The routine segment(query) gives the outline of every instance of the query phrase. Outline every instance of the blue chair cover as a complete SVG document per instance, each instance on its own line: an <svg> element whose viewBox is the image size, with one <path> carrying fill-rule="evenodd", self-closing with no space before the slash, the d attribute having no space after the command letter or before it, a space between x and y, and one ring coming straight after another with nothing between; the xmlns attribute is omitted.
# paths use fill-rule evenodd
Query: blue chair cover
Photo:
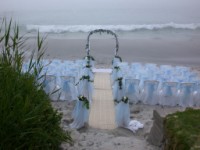
<svg viewBox="0 0 200 150"><path fill-rule="evenodd" d="M43 83L45 93L47 93L50 97L51 100L58 100L59 98L59 87L56 82L56 76L50 75L46 75L45 79ZM58 92L55 92L56 91Z"/></svg>
<svg viewBox="0 0 200 150"><path fill-rule="evenodd" d="M194 90L195 84L193 83L181 83L180 86L180 90L179 99L180 97L179 105L183 107L192 107L194 104L193 105L194 101Z"/></svg>
<svg viewBox="0 0 200 150"><path fill-rule="evenodd" d="M116 123L118 127L123 127L127 128L129 124L130 120L130 114L129 103L119 102L121 103L117 104L116 109Z"/></svg>
<svg viewBox="0 0 200 150"><path fill-rule="evenodd" d="M160 105L172 106L176 106L178 103L178 99L177 95L178 89L177 91L178 83L176 82L164 82L162 86L160 98Z"/></svg>
<svg viewBox="0 0 200 150"><path fill-rule="evenodd" d="M78 95L77 96L77 92L75 86L75 79L74 77L66 76L61 76L61 91L60 100L66 100L71 101L76 99Z"/></svg>
<svg viewBox="0 0 200 150"><path fill-rule="evenodd" d="M195 91L194 100L194 106L199 107L200 107L200 83L197 83Z"/></svg>
<svg viewBox="0 0 200 150"><path fill-rule="evenodd" d="M89 111L84 105L83 107L83 102L79 100L77 100L77 102L72 114L72 116L74 120L72 124L70 126L71 128L75 128L78 129L84 126L85 123L88 122L89 115ZM90 105L92 101L93 87L93 82L88 81L87 79L82 79L84 80L80 80L77 86L78 86L78 94L79 96L83 96L87 98L87 100L88 98ZM89 68L83 68L82 75L83 75L87 76L91 74L91 69ZM92 77L90 77L90 80L92 80Z"/></svg>
<svg viewBox="0 0 200 150"><path fill-rule="evenodd" d="M89 114L89 110L85 107L83 106L83 102L79 100L77 100L75 107L72 113L72 116L74 120L70 126L72 128L78 129L84 126L86 122L87 123L88 122Z"/></svg>
<svg viewBox="0 0 200 150"><path fill-rule="evenodd" d="M89 68L83 67L80 72L79 80L82 76L86 75L84 76L90 76L90 79L93 80L94 79L94 75L91 68Z"/></svg>
<svg viewBox="0 0 200 150"><path fill-rule="evenodd" d="M91 82L86 81L88 80L82 80L78 85L78 95L82 95L86 97L87 97L87 98L90 102L91 103L92 102L93 88L94 90L93 83Z"/></svg>
<svg viewBox="0 0 200 150"><path fill-rule="evenodd" d="M130 102L137 103L139 100L139 84L140 80L139 79L127 78L125 80L125 94L129 99Z"/></svg>
<svg viewBox="0 0 200 150"><path fill-rule="evenodd" d="M124 94L124 90L123 86L122 89L120 89L117 81L116 80L113 86L113 96L114 100L118 101L119 102L122 98Z"/></svg>
<svg viewBox="0 0 200 150"><path fill-rule="evenodd" d="M154 80L150 81L152 80L146 80L148 81L144 81L144 89L142 93L141 99L144 104L148 104L153 105L159 104L158 90L157 92L159 82L157 81L152 81Z"/></svg>
<svg viewBox="0 0 200 150"><path fill-rule="evenodd" d="M118 78L122 78L122 77L122 74L120 73L117 74L117 78L114 82L113 87L113 96L114 100L119 101L121 100L124 95L125 91L124 83L123 78L122 81L122 89L120 89L119 82L120 81L117 81Z"/></svg>
<svg viewBox="0 0 200 150"><path fill-rule="evenodd" d="M141 63L135 62L136 63L132 63L131 66L131 70L135 72L137 72L144 69Z"/></svg>

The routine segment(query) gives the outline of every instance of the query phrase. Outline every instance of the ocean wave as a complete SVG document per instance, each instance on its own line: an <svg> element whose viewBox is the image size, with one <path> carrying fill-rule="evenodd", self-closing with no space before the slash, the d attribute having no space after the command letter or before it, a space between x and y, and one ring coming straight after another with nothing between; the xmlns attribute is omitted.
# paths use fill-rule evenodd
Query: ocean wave
<svg viewBox="0 0 200 150"><path fill-rule="evenodd" d="M200 23L183 24L171 23L168 23L164 24L151 24L133 25L27 25L26 28L29 31L35 31L39 30L40 32L47 33L57 33L76 32L89 32L96 29L106 29L114 31L121 31L128 32L132 31L149 30L156 30L171 29L190 30L195 30L200 29Z"/></svg>

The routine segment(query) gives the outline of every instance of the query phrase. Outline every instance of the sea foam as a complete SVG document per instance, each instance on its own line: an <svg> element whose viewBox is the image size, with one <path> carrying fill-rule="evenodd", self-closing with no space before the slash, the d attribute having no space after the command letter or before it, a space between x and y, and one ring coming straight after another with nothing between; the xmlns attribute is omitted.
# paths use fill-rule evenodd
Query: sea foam
<svg viewBox="0 0 200 150"><path fill-rule="evenodd" d="M38 30L43 33L55 33L78 32L89 32L96 29L106 29L114 31L130 32L131 31L150 30L156 30L171 29L190 30L195 30L200 29L200 23L183 24L179 24L175 23L171 22L173 23L159 24L151 24L133 25L27 25L26 28L29 31L36 31Z"/></svg>

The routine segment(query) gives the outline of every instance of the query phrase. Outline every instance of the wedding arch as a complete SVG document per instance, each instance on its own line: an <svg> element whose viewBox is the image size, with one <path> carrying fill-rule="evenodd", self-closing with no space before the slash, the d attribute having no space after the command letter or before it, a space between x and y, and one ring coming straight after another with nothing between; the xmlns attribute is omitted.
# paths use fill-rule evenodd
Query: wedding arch
<svg viewBox="0 0 200 150"><path fill-rule="evenodd" d="M87 56L90 56L90 39L91 35L95 34L96 33L100 33L100 34L104 33L114 36L116 44L115 47L115 57L120 57L118 55L119 45L118 38L116 34L117 33L112 32L114 31L103 29L98 29L94 30L88 33L90 34L88 36L87 39L86 49L85 47L87 54Z"/></svg>

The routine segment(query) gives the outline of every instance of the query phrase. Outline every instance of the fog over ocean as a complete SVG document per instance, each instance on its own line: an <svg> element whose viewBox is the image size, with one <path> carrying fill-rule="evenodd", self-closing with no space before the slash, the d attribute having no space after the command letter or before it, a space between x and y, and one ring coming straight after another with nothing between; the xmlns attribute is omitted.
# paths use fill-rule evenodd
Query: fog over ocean
<svg viewBox="0 0 200 150"><path fill-rule="evenodd" d="M144 35L145 31L149 35L155 32L158 34L164 34L166 32L176 33L180 35L180 33L199 34L200 32L200 1L196 0L151 0L147 2L146 0L108 0L110 1L102 0L87 0L83 1L79 0L45 0L41 1L37 0L32 0L28 1L24 0L5 0L1 2L0 11L0 18L7 16L7 19L11 17L20 24L21 30L35 32L39 29L41 33L46 33L64 38L71 38L82 38L83 33L88 32L94 29L100 28L113 30L122 35L130 35L127 37L131 38L133 32L140 35Z"/></svg>
<svg viewBox="0 0 200 150"><path fill-rule="evenodd" d="M41 0L2 0L0 7L0 19L6 16L8 20L11 16L19 25L22 33L31 32L26 36L35 37L37 34L38 28L41 34L47 35L48 47L47 55L51 58L66 59L74 60L80 58L85 54L85 49L86 39L89 31L100 28L112 30L117 33L119 40L119 54L123 57L125 61L134 62L132 61L146 62L150 62L166 64L193 65L200 66L200 1L198 0L112 0ZM94 35L91 40L92 54L98 59L97 61L103 64L108 64L113 57L114 41L111 36L103 35Z"/></svg>

